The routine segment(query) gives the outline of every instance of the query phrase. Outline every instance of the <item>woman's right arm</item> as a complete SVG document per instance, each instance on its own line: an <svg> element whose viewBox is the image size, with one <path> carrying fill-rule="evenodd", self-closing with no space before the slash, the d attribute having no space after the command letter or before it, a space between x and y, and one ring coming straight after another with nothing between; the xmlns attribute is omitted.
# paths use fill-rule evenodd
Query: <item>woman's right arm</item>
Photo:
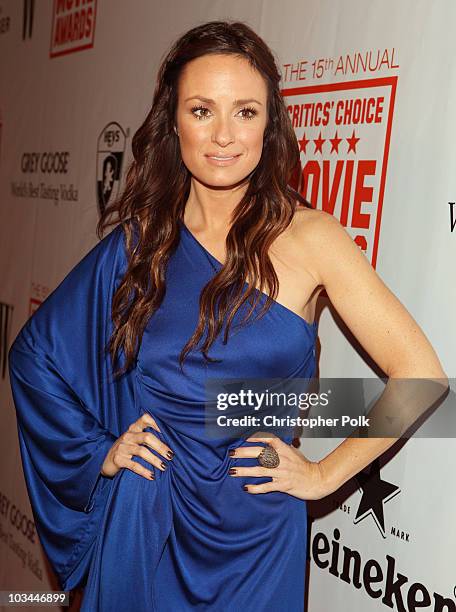
<svg viewBox="0 0 456 612"><path fill-rule="evenodd" d="M105 501L114 481L100 473L107 454L117 440L139 416L135 398L135 369L114 380L110 356L105 349L113 331L112 304L114 294L125 273L127 262L123 230L120 225L97 244L70 272L27 321L19 332L9 352L10 380L16 413L23 469L37 530L43 546L64 590L74 588L82 579L90 564L89 551L97 535Z"/></svg>
<svg viewBox="0 0 456 612"><path fill-rule="evenodd" d="M99 478L101 467L109 450L117 440L116 436L100 424L94 416L85 409L52 358L32 343L29 329L25 327L16 339L9 352L9 362L10 380L16 412L19 439L24 473L33 500L33 481L38 478L48 491L61 503L74 510L88 512L92 509L95 500L94 493L105 483Z"/></svg>

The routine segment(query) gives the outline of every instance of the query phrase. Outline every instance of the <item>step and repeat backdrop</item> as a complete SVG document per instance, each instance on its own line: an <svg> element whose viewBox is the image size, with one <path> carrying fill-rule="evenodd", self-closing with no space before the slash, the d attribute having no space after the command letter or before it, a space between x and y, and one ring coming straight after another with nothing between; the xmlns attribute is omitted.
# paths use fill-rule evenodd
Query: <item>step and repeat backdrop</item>
<svg viewBox="0 0 456 612"><path fill-rule="evenodd" d="M449 377L455 377L456 247L456 69L454 63L454 31L456 4L453 0L323 0L229 0L134 0L0 0L0 184L1 206L0 241L0 369L2 459L0 463L0 590L44 590L58 587L39 544L22 472L14 411L7 371L7 351L21 326L80 259L96 244L95 226L101 210L120 192L131 153L131 139L150 107L158 65L172 42L187 29L213 19L239 19L253 27L274 50L283 76L283 92L301 152L300 190L313 205L338 217L384 281L416 319L435 348ZM307 612L395 610L456 610L456 535L455 446L453 438L410 439L399 451L385 454L330 498L309 504ZM380 374L325 298L319 301L319 377L374 377ZM300 448L311 459L321 458L341 440L305 439Z"/></svg>

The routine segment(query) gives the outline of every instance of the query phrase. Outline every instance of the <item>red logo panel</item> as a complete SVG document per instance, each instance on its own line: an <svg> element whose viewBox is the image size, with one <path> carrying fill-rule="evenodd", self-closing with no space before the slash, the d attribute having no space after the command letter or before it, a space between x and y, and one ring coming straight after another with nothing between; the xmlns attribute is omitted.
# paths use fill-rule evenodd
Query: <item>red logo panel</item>
<svg viewBox="0 0 456 612"><path fill-rule="evenodd" d="M375 268L377 256L391 132L397 76L365 80L282 89L282 93L300 146L302 170L294 187L315 207L334 215L343 224Z"/></svg>

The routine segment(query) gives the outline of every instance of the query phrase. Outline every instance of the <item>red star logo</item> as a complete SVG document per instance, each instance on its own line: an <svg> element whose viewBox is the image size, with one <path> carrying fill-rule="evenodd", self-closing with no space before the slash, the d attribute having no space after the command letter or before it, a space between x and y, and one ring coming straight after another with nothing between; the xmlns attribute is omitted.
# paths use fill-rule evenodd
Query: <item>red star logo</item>
<svg viewBox="0 0 456 612"><path fill-rule="evenodd" d="M318 151L323 154L322 150L322 146L326 139L322 139L321 134L321 130L317 139L314 139L315 146L315 150L314 153L317 153Z"/></svg>
<svg viewBox="0 0 456 612"><path fill-rule="evenodd" d="M346 139L349 144L348 150L347 153L349 153L350 151L354 151L352 152L356 153L356 145L360 138L356 138L355 135L355 131L354 129L351 137Z"/></svg>
<svg viewBox="0 0 456 612"><path fill-rule="evenodd" d="M304 155L306 152L306 147L310 140L306 139L305 134L304 132L302 139L298 140L299 145L300 149L299 148L300 152L304 152Z"/></svg>
<svg viewBox="0 0 456 612"><path fill-rule="evenodd" d="M334 152L335 151L338 155L338 147L340 143L343 140L340 138L338 138L338 135L337 130L335 136L333 139L329 139L332 145L330 153Z"/></svg>

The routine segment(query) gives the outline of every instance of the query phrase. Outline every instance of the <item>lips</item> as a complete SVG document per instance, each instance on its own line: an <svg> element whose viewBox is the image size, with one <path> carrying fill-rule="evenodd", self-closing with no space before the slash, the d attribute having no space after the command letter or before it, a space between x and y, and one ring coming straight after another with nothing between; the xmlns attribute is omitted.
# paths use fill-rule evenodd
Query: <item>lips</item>
<svg viewBox="0 0 456 612"><path fill-rule="evenodd" d="M232 159L239 156L241 154L231 155L227 155L207 154L206 157L207 157L218 160L225 160Z"/></svg>
<svg viewBox="0 0 456 612"><path fill-rule="evenodd" d="M231 155L224 154L219 156L215 153L210 155L205 155L206 159L208 165L218 168L229 167L233 166L237 164L238 160L241 156L241 154Z"/></svg>

